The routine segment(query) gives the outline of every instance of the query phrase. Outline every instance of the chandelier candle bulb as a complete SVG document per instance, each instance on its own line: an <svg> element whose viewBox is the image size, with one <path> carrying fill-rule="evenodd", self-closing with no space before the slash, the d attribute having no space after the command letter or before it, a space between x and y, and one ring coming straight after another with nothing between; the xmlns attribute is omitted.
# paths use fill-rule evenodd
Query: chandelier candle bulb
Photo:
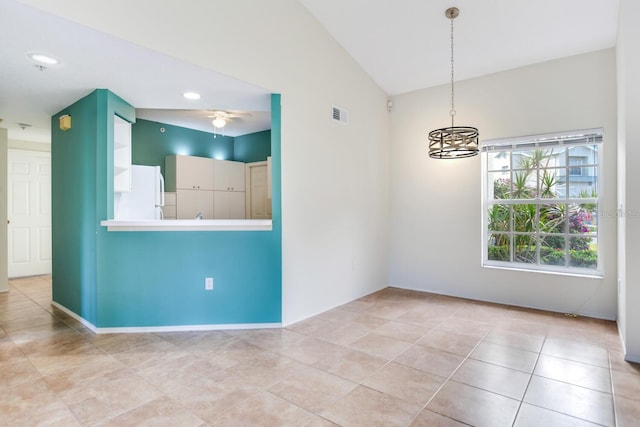
<svg viewBox="0 0 640 427"><path fill-rule="evenodd" d="M451 109L449 113L451 117L451 126L434 130L428 133L429 141L429 157L439 159L449 159L469 157L474 156L478 154L479 136L478 129L474 127L464 126L455 126L454 122L454 118L456 114L454 98L455 97L454 74L454 40L453 21L459 14L459 9L455 7L451 7L445 11L446 17L450 19L451 27Z"/></svg>

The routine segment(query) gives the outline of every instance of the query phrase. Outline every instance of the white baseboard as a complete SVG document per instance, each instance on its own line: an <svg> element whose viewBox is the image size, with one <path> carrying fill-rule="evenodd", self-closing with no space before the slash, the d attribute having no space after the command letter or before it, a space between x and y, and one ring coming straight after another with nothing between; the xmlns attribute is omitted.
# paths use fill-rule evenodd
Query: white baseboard
<svg viewBox="0 0 640 427"><path fill-rule="evenodd" d="M235 324L206 324L192 325L158 326L136 327L109 327L107 328L97 327L90 322L56 302L52 302L53 306L62 311L81 323L96 334L129 333L144 333L167 332L205 331L216 330L231 330L254 329L263 329L282 328L282 323L257 323Z"/></svg>

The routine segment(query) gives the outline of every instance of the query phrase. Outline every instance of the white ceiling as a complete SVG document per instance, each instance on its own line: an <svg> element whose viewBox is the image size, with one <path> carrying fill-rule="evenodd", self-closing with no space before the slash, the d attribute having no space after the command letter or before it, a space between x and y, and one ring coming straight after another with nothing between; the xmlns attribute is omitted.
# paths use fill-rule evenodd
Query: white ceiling
<svg viewBox="0 0 640 427"><path fill-rule="evenodd" d="M454 20L455 67L456 81L559 58L614 47L616 41L619 0L363 0L299 0L388 94L394 95L447 83L450 79L450 21L445 16L445 10L453 5L460 9L460 16Z"/></svg>
<svg viewBox="0 0 640 427"><path fill-rule="evenodd" d="M10 0L0 0L0 118L11 139L49 142L51 116L97 88L108 88L140 110L140 117L176 125L211 131L210 122L202 118L206 110L229 110L251 112L226 126L224 133L231 136L269 129L269 91L141 47ZM393 95L442 84L449 82L449 20L443 15L447 7L458 6L461 15L455 20L455 61L456 81L545 61L615 46L618 16L618 0L456 0L299 0L387 93ZM26 55L34 50L60 58L61 64L40 72ZM179 110L197 110L198 120L186 119L186 114L170 115L166 111L154 116L156 109ZM197 101L186 101L181 94L188 90L198 91L203 97ZM27 123L33 125L22 130L17 123Z"/></svg>
<svg viewBox="0 0 640 427"><path fill-rule="evenodd" d="M50 119L52 115L98 88L108 88L138 109L144 109L138 117L165 123L213 132L211 121L207 116L207 110L240 110L251 113L229 122L224 129L224 134L230 136L270 129L270 93L266 90L167 56L9 0L0 0L0 109L1 127L7 127L10 139L44 142L50 142ZM62 62L41 72L26 55L30 52L41 52L55 57ZM186 91L196 91L202 95L199 101L188 101L181 95ZM167 115L163 109L191 111L195 114ZM18 123L33 125L22 130Z"/></svg>

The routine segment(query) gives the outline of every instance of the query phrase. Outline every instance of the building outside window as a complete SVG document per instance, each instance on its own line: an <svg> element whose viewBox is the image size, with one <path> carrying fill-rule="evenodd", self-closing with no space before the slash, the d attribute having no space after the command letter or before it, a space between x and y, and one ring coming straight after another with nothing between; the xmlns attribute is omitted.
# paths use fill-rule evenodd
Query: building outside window
<svg viewBox="0 0 640 427"><path fill-rule="evenodd" d="M598 244L598 222L600 162L602 137L602 128L581 131L488 141L483 142L482 148L483 178L483 265L488 266L566 273L601 275Z"/></svg>

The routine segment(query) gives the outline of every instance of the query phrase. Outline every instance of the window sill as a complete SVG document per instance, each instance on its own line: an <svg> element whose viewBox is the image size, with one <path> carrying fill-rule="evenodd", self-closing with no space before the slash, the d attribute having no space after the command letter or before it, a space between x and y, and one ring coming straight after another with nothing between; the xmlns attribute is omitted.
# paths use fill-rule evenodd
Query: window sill
<svg viewBox="0 0 640 427"><path fill-rule="evenodd" d="M103 220L99 225L107 227L108 231L272 231L272 220Z"/></svg>
<svg viewBox="0 0 640 427"><path fill-rule="evenodd" d="M566 276L587 278L590 279L601 279L604 277L602 272L597 270L591 271L586 271L577 269L555 270L528 268L522 268L509 265L486 264L482 264L482 268L496 269L532 273L537 273Z"/></svg>

